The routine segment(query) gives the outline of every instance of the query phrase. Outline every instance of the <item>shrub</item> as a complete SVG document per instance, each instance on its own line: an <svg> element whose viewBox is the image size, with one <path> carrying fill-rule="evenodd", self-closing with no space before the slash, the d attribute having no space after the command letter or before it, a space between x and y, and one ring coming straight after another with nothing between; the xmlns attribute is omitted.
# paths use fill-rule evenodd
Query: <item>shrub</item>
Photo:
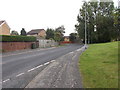
<svg viewBox="0 0 120 90"><path fill-rule="evenodd" d="M1 37L2 39L1 38L0 41L5 42L33 42L37 40L36 37L32 36L16 36L4 35L0 35L0 39Z"/></svg>

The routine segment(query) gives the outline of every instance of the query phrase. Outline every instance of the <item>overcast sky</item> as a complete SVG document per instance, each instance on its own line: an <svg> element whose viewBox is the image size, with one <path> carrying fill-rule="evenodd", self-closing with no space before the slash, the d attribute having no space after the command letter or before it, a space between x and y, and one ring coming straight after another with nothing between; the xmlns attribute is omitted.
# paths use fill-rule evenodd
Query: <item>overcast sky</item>
<svg viewBox="0 0 120 90"><path fill-rule="evenodd" d="M0 0L0 20L6 20L11 29L11 30L15 30L19 32L20 33L21 28L25 28L25 29L27 32L31 30L32 29L45 29L45 31L48 27L51 28L56 28L62 25L64 25L66 30L64 31L66 31L65 35L69 35L70 33L75 32L75 28L74 26L77 22L77 16L79 12L79 10L82 5L82 0ZM118 0L113 0L115 4L116 6L118 1Z"/></svg>

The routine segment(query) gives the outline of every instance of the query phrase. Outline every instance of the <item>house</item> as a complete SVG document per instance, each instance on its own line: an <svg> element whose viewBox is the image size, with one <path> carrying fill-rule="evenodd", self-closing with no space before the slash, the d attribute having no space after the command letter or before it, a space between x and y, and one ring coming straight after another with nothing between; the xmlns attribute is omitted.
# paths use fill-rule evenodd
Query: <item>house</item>
<svg viewBox="0 0 120 90"><path fill-rule="evenodd" d="M70 41L69 36L64 36L64 41Z"/></svg>
<svg viewBox="0 0 120 90"><path fill-rule="evenodd" d="M7 22L3 20L1 21L0 22L0 35L10 35L10 28L7 23Z"/></svg>
<svg viewBox="0 0 120 90"><path fill-rule="evenodd" d="M34 36L38 38L38 39L42 39L40 38L44 39L46 36L46 31L43 29L34 29L30 31L27 33L27 36Z"/></svg>

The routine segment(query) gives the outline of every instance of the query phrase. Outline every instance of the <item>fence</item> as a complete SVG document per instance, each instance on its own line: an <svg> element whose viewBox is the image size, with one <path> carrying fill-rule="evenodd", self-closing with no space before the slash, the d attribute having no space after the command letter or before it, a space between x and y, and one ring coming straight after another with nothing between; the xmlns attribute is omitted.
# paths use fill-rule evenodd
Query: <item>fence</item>
<svg viewBox="0 0 120 90"><path fill-rule="evenodd" d="M43 48L44 47L50 47L57 46L59 44L53 40L50 40L42 39L37 41L39 41L39 47Z"/></svg>

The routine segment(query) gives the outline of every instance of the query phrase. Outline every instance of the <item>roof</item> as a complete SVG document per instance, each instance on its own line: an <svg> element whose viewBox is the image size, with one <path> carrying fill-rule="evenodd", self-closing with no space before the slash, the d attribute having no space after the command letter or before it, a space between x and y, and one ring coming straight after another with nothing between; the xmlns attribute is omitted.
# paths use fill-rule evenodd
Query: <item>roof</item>
<svg viewBox="0 0 120 90"><path fill-rule="evenodd" d="M10 30L10 28L6 21L4 20L0 20L0 28L5 22L8 27Z"/></svg>
<svg viewBox="0 0 120 90"><path fill-rule="evenodd" d="M44 29L34 29L30 31L26 34L29 35L37 34L44 30L45 31Z"/></svg>
<svg viewBox="0 0 120 90"><path fill-rule="evenodd" d="M2 25L2 23L6 22L4 21L0 21L0 25Z"/></svg>

